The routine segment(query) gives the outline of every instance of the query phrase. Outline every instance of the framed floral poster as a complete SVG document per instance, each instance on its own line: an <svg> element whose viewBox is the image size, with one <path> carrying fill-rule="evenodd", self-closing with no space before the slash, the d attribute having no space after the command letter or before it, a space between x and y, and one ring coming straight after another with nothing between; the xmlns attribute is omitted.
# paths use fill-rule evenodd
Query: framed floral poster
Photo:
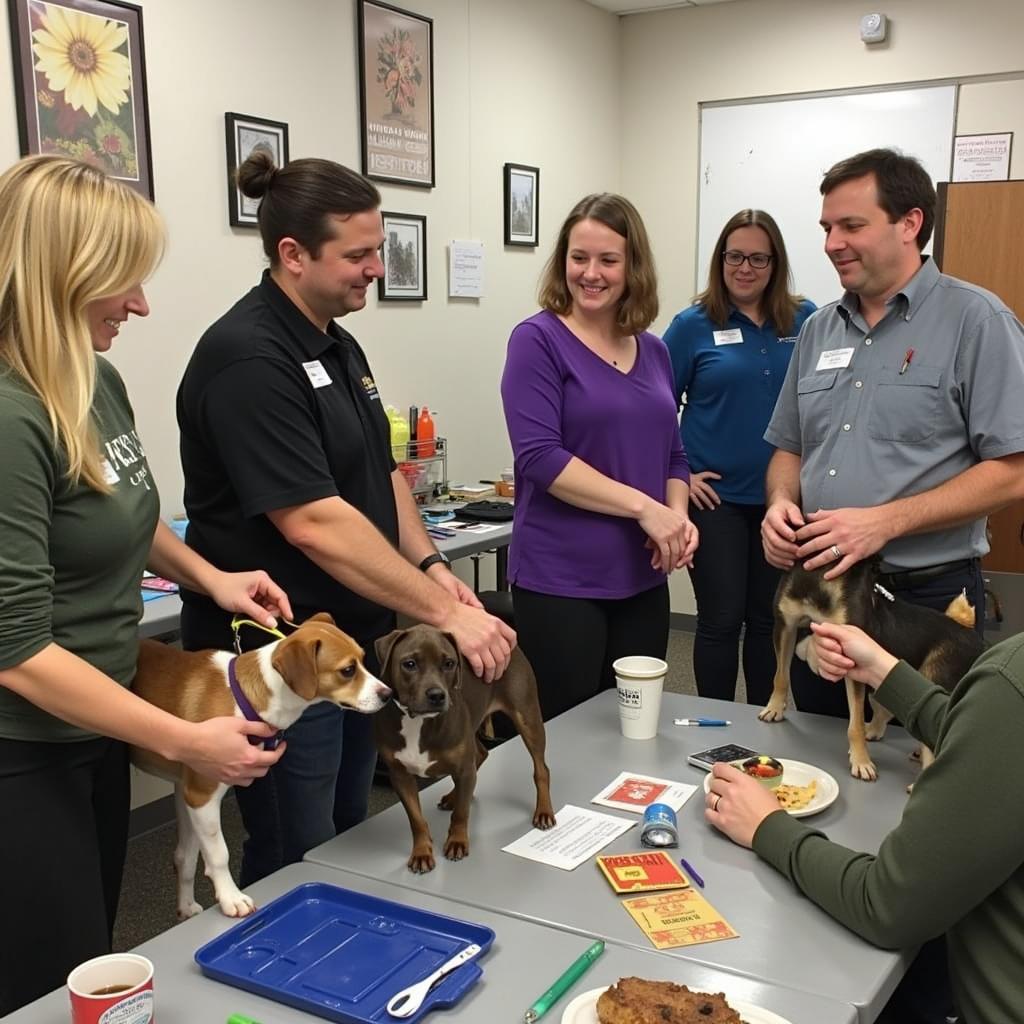
<svg viewBox="0 0 1024 1024"><path fill-rule="evenodd" d="M378 281L378 301L424 301L427 297L426 230L426 217L421 215L381 212L385 237L382 253L385 273Z"/></svg>
<svg viewBox="0 0 1024 1024"><path fill-rule="evenodd" d="M17 113L22 154L56 154L77 158L98 167L153 199L153 180L144 59L142 8L116 0L9 0Z"/></svg>
<svg viewBox="0 0 1024 1024"><path fill-rule="evenodd" d="M539 168L507 162L504 166L504 245L536 247L538 243L539 195Z"/></svg>
<svg viewBox="0 0 1024 1024"><path fill-rule="evenodd" d="M371 179L429 188L434 186L433 55L433 20L374 0L360 0L358 7L359 82L362 136L362 171Z"/></svg>
<svg viewBox="0 0 1024 1024"><path fill-rule="evenodd" d="M269 153L276 167L283 167L289 161L288 138L288 124L227 111L225 116L227 163L229 220L231 225L237 227L258 227L258 212L260 200L247 197L239 190L236 179L237 168L256 150L262 149Z"/></svg>

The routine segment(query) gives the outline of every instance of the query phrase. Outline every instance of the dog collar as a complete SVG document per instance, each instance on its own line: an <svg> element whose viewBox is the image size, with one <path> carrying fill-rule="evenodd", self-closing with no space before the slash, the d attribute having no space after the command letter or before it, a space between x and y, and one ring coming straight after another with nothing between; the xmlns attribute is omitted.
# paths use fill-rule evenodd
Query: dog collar
<svg viewBox="0 0 1024 1024"><path fill-rule="evenodd" d="M239 709L248 721L267 724L253 707L243 692L238 682L235 666L237 658L233 657L228 663L227 670L229 683L232 694ZM280 730L273 735L262 740L258 737L250 735L248 739L251 745L262 745L264 750L275 750L281 741L282 734Z"/></svg>

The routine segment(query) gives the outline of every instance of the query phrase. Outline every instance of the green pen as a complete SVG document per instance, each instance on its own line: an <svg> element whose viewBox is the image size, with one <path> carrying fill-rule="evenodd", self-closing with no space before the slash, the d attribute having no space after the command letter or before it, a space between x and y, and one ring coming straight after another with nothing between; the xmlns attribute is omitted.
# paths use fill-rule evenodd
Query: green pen
<svg viewBox="0 0 1024 1024"><path fill-rule="evenodd" d="M552 985L545 993L538 998L526 1012L524 1018L525 1024L533 1024L540 1019L593 964L605 949L605 943L599 939L591 945Z"/></svg>
<svg viewBox="0 0 1024 1024"><path fill-rule="evenodd" d="M227 1019L227 1024L260 1024L251 1018L240 1014L233 1014Z"/></svg>

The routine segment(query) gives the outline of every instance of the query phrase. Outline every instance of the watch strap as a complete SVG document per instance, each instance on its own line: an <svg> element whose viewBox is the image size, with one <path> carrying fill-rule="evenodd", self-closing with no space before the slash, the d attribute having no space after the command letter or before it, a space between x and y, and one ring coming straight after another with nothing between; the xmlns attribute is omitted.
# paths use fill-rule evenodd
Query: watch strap
<svg viewBox="0 0 1024 1024"><path fill-rule="evenodd" d="M435 564L442 563L450 567L450 560L446 555L441 552L435 551L424 558L419 564L419 569L424 572Z"/></svg>

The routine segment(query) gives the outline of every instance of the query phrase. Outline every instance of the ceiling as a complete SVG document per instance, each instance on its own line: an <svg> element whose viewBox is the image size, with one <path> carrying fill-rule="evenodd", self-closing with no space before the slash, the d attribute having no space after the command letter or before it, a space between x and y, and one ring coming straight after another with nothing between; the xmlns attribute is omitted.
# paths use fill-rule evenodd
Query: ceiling
<svg viewBox="0 0 1024 1024"><path fill-rule="evenodd" d="M646 12L665 9L701 6L716 3L732 2L732 0L586 0L591 4L616 14L625 14Z"/></svg>

